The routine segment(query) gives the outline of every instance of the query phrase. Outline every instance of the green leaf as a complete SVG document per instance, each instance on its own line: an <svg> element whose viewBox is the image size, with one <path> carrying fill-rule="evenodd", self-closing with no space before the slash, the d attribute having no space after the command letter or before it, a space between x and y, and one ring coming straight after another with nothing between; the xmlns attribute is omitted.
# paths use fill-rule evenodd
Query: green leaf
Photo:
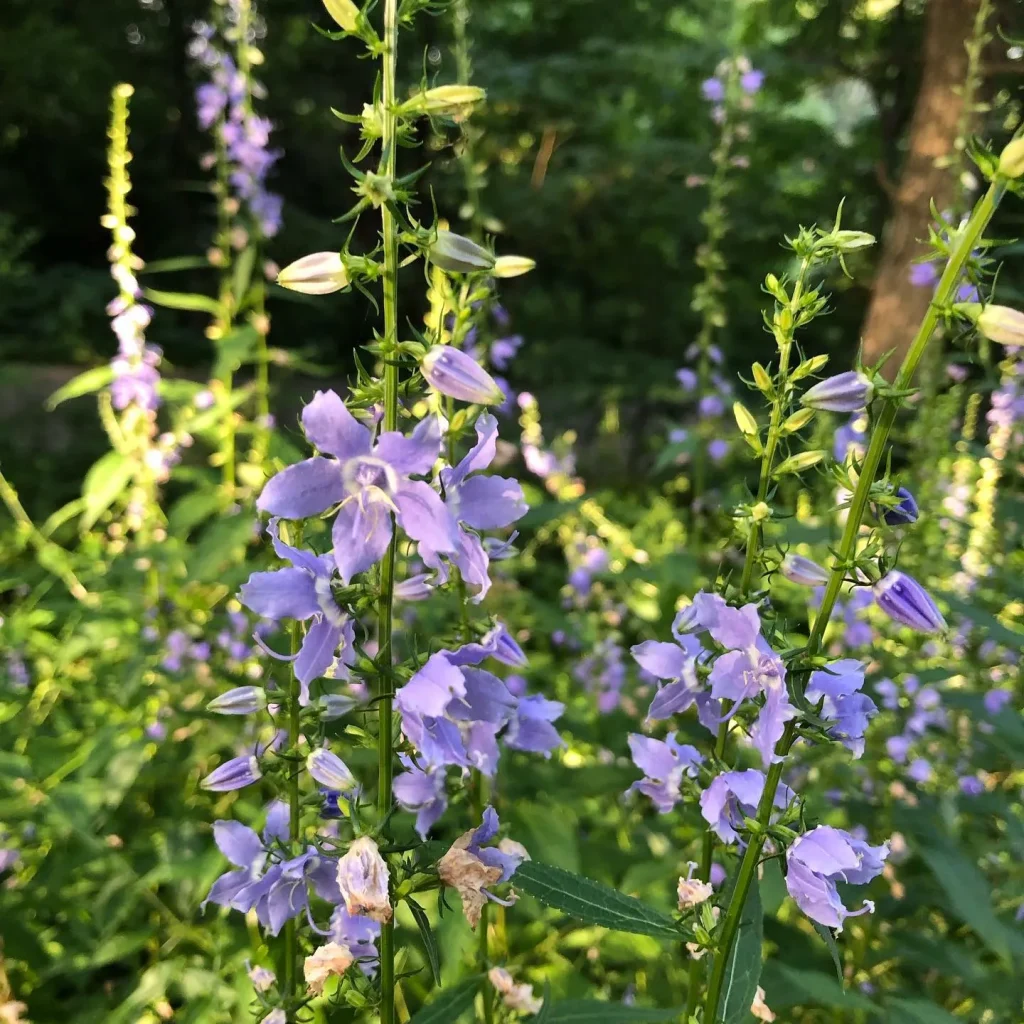
<svg viewBox="0 0 1024 1024"><path fill-rule="evenodd" d="M252 356L259 338L258 332L251 325L245 325L232 331L216 344L216 356L211 375L213 379L220 380L233 373Z"/></svg>
<svg viewBox="0 0 1024 1024"><path fill-rule="evenodd" d="M202 311L217 317L221 311L221 306L218 300L206 295L195 293L170 292L146 288L144 292L145 297L149 300L160 306L173 309L188 311Z"/></svg>
<svg viewBox="0 0 1024 1024"><path fill-rule="evenodd" d="M47 410L52 411L62 403L70 399L97 392L110 384L113 378L113 371L111 365L104 365L87 370L73 378L49 396L46 403Z"/></svg>
<svg viewBox="0 0 1024 1024"><path fill-rule="evenodd" d="M411 1024L453 1024L472 1006L483 979L483 975L476 975L462 982L453 988L442 991L437 998L417 1012L411 1020Z"/></svg>
<svg viewBox="0 0 1024 1024"><path fill-rule="evenodd" d="M724 979L721 1012L721 1019L727 1024L747 1024L750 1017L750 1008L756 994L762 967L763 915L758 884L751 884L741 914L739 928L727 960Z"/></svg>
<svg viewBox="0 0 1024 1024"><path fill-rule="evenodd" d="M842 962L838 946L836 942L835 937L831 929L817 922L812 922L813 926L815 930L825 943L830 953L836 972L837 978L841 985L844 984L844 980Z"/></svg>
<svg viewBox="0 0 1024 1024"><path fill-rule="evenodd" d="M172 534L185 536L194 528L215 514L222 506L222 496L212 491L206 492L198 490L185 495L174 504L168 515L168 528Z"/></svg>
<svg viewBox="0 0 1024 1024"><path fill-rule="evenodd" d="M992 614L976 604L946 591L938 591L935 596L940 598L956 613L963 616L980 628L985 638L990 639L1016 650L1024 649L1024 633L1005 626Z"/></svg>
<svg viewBox="0 0 1024 1024"><path fill-rule="evenodd" d="M921 850L921 855L942 887L955 914L973 929L988 948L1008 962L1011 958L1011 948L1018 954L1024 952L1024 940L1000 920L992 906L990 885L978 867L955 849L924 846Z"/></svg>
<svg viewBox="0 0 1024 1024"><path fill-rule="evenodd" d="M579 999L581 1000L566 1000L552 1003L543 1024L635 1024L635 1022L663 1022L679 1020L685 1013L684 1008L665 1009L631 1006L611 1002Z"/></svg>
<svg viewBox="0 0 1024 1024"><path fill-rule="evenodd" d="M221 576L224 571L243 562L245 548L254 537L254 522L251 515L242 514L220 519L203 532L187 563L189 579L199 582L210 582Z"/></svg>
<svg viewBox="0 0 1024 1024"><path fill-rule="evenodd" d="M419 929L435 985L440 986L441 981L439 949L431 928L430 922L423 908L411 898L406 897L405 901L408 905Z"/></svg>
<svg viewBox="0 0 1024 1024"><path fill-rule="evenodd" d="M775 1011L793 1006L809 1004L857 1010L881 1012L879 1007L860 993L846 990L828 973L795 967L773 960L765 966L762 982L766 991L766 1003Z"/></svg>
<svg viewBox="0 0 1024 1024"><path fill-rule="evenodd" d="M241 305L250 284L256 255L256 245L249 245L236 259L233 269L233 293L237 304Z"/></svg>
<svg viewBox="0 0 1024 1024"><path fill-rule="evenodd" d="M964 1024L963 1019L955 1016L938 1006L926 1000L914 999L893 999L888 1001L887 1006L890 1024Z"/></svg>
<svg viewBox="0 0 1024 1024"><path fill-rule="evenodd" d="M209 259L204 256L183 256L147 262L145 268L140 272L140 276L146 276L153 274L205 268L209 269L211 265Z"/></svg>
<svg viewBox="0 0 1024 1024"><path fill-rule="evenodd" d="M684 937L671 917L654 907L596 881L560 868L528 860L520 866L515 875L516 887L533 896L540 902L587 923L622 931L680 940Z"/></svg>
<svg viewBox="0 0 1024 1024"><path fill-rule="evenodd" d="M84 510L78 526L82 532L89 530L124 490L131 480L135 470L133 462L120 452L109 451L90 467L83 483L82 497L84 501Z"/></svg>

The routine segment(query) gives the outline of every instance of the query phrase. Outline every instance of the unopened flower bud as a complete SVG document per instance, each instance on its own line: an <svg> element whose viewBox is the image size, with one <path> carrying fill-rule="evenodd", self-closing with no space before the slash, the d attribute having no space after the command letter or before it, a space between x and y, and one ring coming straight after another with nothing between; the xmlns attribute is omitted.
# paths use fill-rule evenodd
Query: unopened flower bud
<svg viewBox="0 0 1024 1024"><path fill-rule="evenodd" d="M246 755L231 759L220 766L201 780L200 787L215 792L226 792L246 787L258 781L263 775L257 758L251 755Z"/></svg>
<svg viewBox="0 0 1024 1024"><path fill-rule="evenodd" d="M714 891L710 883L695 879L691 879L680 877L677 888L678 906L679 911L687 911L703 903L712 896Z"/></svg>
<svg viewBox="0 0 1024 1024"><path fill-rule="evenodd" d="M447 345L436 345L429 350L421 363L421 371L424 378L431 387L442 394L459 400L481 405L498 404L504 401L504 394L491 376L467 353Z"/></svg>
<svg viewBox="0 0 1024 1024"><path fill-rule="evenodd" d="M1024 138L1016 138L1006 145L1001 154L998 165L998 173L1009 178L1016 178L1024 175Z"/></svg>
<svg viewBox="0 0 1024 1024"><path fill-rule="evenodd" d="M974 321L978 331L991 341L1006 345L1024 345L1024 313L1011 307L990 304L983 306L978 303L961 303L954 306L956 312Z"/></svg>
<svg viewBox="0 0 1024 1024"><path fill-rule="evenodd" d="M431 596L435 590L430 583L431 576L427 574L418 574L395 584L394 591L394 596L396 600L416 601L423 600Z"/></svg>
<svg viewBox="0 0 1024 1024"><path fill-rule="evenodd" d="M346 32L355 32L356 24L359 10L351 0L323 0L325 8L333 20Z"/></svg>
<svg viewBox="0 0 1024 1024"><path fill-rule="evenodd" d="M837 248L844 252L852 251L870 246L875 243L875 237L867 232L851 230L840 230L833 233L832 239Z"/></svg>
<svg viewBox="0 0 1024 1024"><path fill-rule="evenodd" d="M780 571L787 580L800 585L813 587L823 585L828 582L830 575L829 571L814 561L798 554L788 553L780 564Z"/></svg>
<svg viewBox="0 0 1024 1024"><path fill-rule="evenodd" d="M813 409L843 413L853 413L865 408L872 398L874 387L872 381L860 371L847 371L822 380L801 396L801 404Z"/></svg>
<svg viewBox="0 0 1024 1024"><path fill-rule="evenodd" d="M501 256L496 259L493 270L495 277L502 278L511 278L523 275L533 270L536 265L535 261L527 257L514 256Z"/></svg>
<svg viewBox="0 0 1024 1024"><path fill-rule="evenodd" d="M801 452L787 458L777 466L774 472L774 476L779 477L802 472L818 464L829 454L823 450L810 450Z"/></svg>
<svg viewBox="0 0 1024 1024"><path fill-rule="evenodd" d="M928 634L942 632L947 628L944 618L933 600L915 579L899 571L893 570L873 585L873 591L876 603L893 620L919 632Z"/></svg>
<svg viewBox="0 0 1024 1024"><path fill-rule="evenodd" d="M484 270L491 270L495 264L495 257L486 249L469 239L444 229L438 231L435 239L428 251L428 259L441 269L450 272L468 273Z"/></svg>
<svg viewBox="0 0 1024 1024"><path fill-rule="evenodd" d="M321 710L321 715L324 720L333 720L341 717L358 704L350 697L339 694L327 694L321 696L318 702Z"/></svg>
<svg viewBox="0 0 1024 1024"><path fill-rule="evenodd" d="M341 290L349 284L348 275L339 253L335 252L318 252L303 257L287 266L278 274L277 283L284 288L309 295L320 295L329 294Z"/></svg>
<svg viewBox="0 0 1024 1024"><path fill-rule="evenodd" d="M901 486L896 490L896 495L899 499L899 503L892 507L879 507L876 512L889 526L902 526L911 524L917 521L919 517L919 507L912 493L906 488Z"/></svg>
<svg viewBox="0 0 1024 1024"><path fill-rule="evenodd" d="M346 792L355 788L355 780L351 772L341 759L325 748L321 747L313 751L308 755L306 763L309 774L317 782L328 789L340 792Z"/></svg>
<svg viewBox="0 0 1024 1024"><path fill-rule="evenodd" d="M229 690L210 701L207 705L208 710L218 714L235 715L247 715L265 709L267 705L266 693L262 688L254 686L241 686Z"/></svg>
<svg viewBox="0 0 1024 1024"><path fill-rule="evenodd" d="M402 115L429 114L443 115L456 113L483 100L486 94L483 89L475 86L455 84L435 87L417 94L399 106L398 113Z"/></svg>
<svg viewBox="0 0 1024 1024"><path fill-rule="evenodd" d="M376 844L371 838L364 836L354 841L347 852L338 862L337 877L338 885L349 914L365 916L382 923L388 922L392 916L388 890L389 872Z"/></svg>

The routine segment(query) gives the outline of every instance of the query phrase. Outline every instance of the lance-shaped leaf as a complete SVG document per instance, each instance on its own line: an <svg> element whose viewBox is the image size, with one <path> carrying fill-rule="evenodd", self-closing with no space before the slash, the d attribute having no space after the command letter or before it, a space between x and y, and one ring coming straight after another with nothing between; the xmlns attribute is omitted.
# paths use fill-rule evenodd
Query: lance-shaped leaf
<svg viewBox="0 0 1024 1024"><path fill-rule="evenodd" d="M465 980L456 986L442 991L437 998L417 1012L411 1020L411 1024L454 1024L472 1006L483 979L482 975L476 975Z"/></svg>
<svg viewBox="0 0 1024 1024"><path fill-rule="evenodd" d="M738 930L727 959L720 1013L723 1024L746 1024L750 1019L750 1010L759 982L762 964L763 915L758 884L752 884L748 892L741 916Z"/></svg>
<svg viewBox="0 0 1024 1024"><path fill-rule="evenodd" d="M684 1008L657 1008L632 1006L619 1003L593 1000L566 1000L552 1003L542 1024L649 1024L655 1022L679 1021L685 1013Z"/></svg>

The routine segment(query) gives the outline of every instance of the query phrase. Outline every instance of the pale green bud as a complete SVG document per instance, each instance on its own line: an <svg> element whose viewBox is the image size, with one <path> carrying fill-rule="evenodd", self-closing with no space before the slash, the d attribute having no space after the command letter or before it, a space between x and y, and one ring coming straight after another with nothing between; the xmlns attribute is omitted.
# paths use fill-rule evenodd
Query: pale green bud
<svg viewBox="0 0 1024 1024"><path fill-rule="evenodd" d="M359 13L359 8L350 0L323 0L325 8L333 20L346 32L355 32L357 20Z"/></svg>
<svg viewBox="0 0 1024 1024"><path fill-rule="evenodd" d="M778 465L773 475L779 477L790 474L800 473L816 465L824 459L828 453L823 450L812 450L799 453L791 456Z"/></svg>
<svg viewBox="0 0 1024 1024"><path fill-rule="evenodd" d="M496 259L494 266L494 276L500 278L508 278L517 277L527 273L535 268L536 262L528 257L516 256L501 256Z"/></svg>
<svg viewBox="0 0 1024 1024"><path fill-rule="evenodd" d="M338 252L318 252L303 257L287 266L278 273L277 282L282 287L305 294L314 295L328 294L341 290L349 284L347 272Z"/></svg>
<svg viewBox="0 0 1024 1024"><path fill-rule="evenodd" d="M998 173L1009 178L1017 178L1024 175L1024 137L1012 140L1003 150L1000 156L998 166Z"/></svg>
<svg viewBox="0 0 1024 1024"><path fill-rule="evenodd" d="M486 249L469 239L444 229L437 231L436 237L428 252L429 260L442 269L451 272L470 273L475 271L490 270L495 266L495 257Z"/></svg>
<svg viewBox="0 0 1024 1024"><path fill-rule="evenodd" d="M745 435L751 434L756 435L758 430L755 418L743 404L737 401L733 406L733 412L739 430Z"/></svg>
<svg viewBox="0 0 1024 1024"><path fill-rule="evenodd" d="M840 230L833 233L832 239L837 248L843 252L853 251L873 245L876 240L874 236L867 232L851 230Z"/></svg>
<svg viewBox="0 0 1024 1024"><path fill-rule="evenodd" d="M815 414L814 408L804 408L791 415L782 425L782 430L783 434L791 434L800 430L809 423Z"/></svg>
<svg viewBox="0 0 1024 1024"><path fill-rule="evenodd" d="M819 371L824 368L828 361L828 355L819 355L804 361L798 365L791 375L791 380L797 380L807 376L815 374Z"/></svg>
<svg viewBox="0 0 1024 1024"><path fill-rule="evenodd" d="M769 394L773 391L773 386L771 378L767 371L759 362L755 362L752 367L752 371L754 382L758 389L765 394Z"/></svg>
<svg viewBox="0 0 1024 1024"><path fill-rule="evenodd" d="M419 93L403 103L397 108L400 115L439 115L454 114L483 100L486 94L484 90L476 86L464 85L447 85L433 88Z"/></svg>
<svg viewBox="0 0 1024 1024"><path fill-rule="evenodd" d="M973 321L980 333L990 340L1005 345L1024 345L1024 313L1011 307L990 304L983 306L978 303L961 303L954 306L954 311Z"/></svg>

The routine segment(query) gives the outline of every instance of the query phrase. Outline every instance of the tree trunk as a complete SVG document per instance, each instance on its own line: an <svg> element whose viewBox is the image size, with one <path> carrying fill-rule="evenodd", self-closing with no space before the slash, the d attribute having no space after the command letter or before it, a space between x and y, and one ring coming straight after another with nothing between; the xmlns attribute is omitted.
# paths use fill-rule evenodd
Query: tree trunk
<svg viewBox="0 0 1024 1024"><path fill-rule="evenodd" d="M898 185L894 190L892 211L883 236L882 251L863 332L863 359L869 365L888 351L895 350L884 367L885 375L892 380L927 309L932 289L912 285L908 277L913 260L928 250L920 240L927 238L932 198L940 211L949 205L956 193L955 171L942 163L953 156L963 109L962 87L969 67L964 43L971 33L979 0L928 0L922 58L922 77L910 126L908 146Z"/></svg>

